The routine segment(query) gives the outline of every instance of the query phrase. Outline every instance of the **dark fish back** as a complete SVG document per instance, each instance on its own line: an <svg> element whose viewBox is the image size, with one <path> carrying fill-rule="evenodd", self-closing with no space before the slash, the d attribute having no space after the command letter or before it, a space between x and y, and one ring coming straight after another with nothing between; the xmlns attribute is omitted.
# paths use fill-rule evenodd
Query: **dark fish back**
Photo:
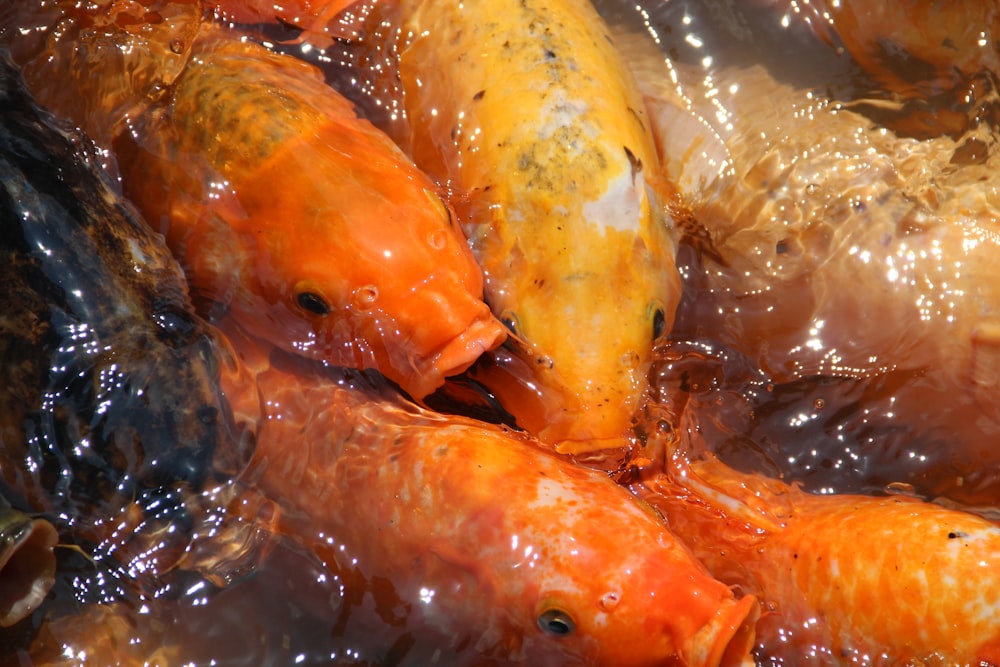
<svg viewBox="0 0 1000 667"><path fill-rule="evenodd" d="M193 311L183 274L158 235L151 230L124 199L100 165L100 157L82 134L64 128L33 103L12 63L5 56L0 63L0 467L4 482L38 509L82 515L102 503L113 509L129 501L200 490L208 482L237 474L250 454L246 436L236 428L218 386L219 347L214 332Z"/></svg>

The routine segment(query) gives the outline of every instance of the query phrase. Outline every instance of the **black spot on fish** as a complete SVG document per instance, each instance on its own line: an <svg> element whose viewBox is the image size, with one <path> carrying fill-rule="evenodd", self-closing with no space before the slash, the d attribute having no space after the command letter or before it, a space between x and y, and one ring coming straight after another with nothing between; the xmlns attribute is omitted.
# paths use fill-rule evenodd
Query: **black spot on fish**
<svg viewBox="0 0 1000 667"><path fill-rule="evenodd" d="M643 166L641 160L637 158L633 152L626 146L623 146L625 152L631 166L633 182L637 175L642 172Z"/></svg>

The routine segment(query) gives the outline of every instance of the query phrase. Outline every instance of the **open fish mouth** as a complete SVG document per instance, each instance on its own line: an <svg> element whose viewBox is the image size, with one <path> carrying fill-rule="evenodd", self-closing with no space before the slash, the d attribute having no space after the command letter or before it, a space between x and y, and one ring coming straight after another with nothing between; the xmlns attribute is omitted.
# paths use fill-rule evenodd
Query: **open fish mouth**
<svg viewBox="0 0 1000 667"><path fill-rule="evenodd" d="M714 618L699 631L692 640L690 649L686 651L686 663L692 665L719 665L723 667L752 666L754 662L750 656L755 644L755 625L760 613L760 609L757 599L752 596L747 596L721 608Z"/></svg>
<svg viewBox="0 0 1000 667"><path fill-rule="evenodd" d="M422 367L427 370L418 374L413 390L421 398L431 393L443 383L444 378L462 373L486 352L502 344L507 337L507 330L484 306L484 311L459 334L423 360L418 360L418 368Z"/></svg>
<svg viewBox="0 0 1000 667"><path fill-rule="evenodd" d="M33 519L29 516L12 508L4 499L0 497L0 627L9 627L32 613L44 600L55 580L56 560L53 550L58 540L58 535L53 525L42 519Z"/></svg>

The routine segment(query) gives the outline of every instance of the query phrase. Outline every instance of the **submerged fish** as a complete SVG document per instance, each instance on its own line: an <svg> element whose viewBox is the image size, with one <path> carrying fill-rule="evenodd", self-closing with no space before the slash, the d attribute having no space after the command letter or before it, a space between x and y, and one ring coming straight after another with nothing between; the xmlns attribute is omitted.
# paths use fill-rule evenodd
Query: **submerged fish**
<svg viewBox="0 0 1000 667"><path fill-rule="evenodd" d="M194 313L183 274L159 235L152 231L115 189L85 136L65 129L33 103L11 62L0 61L0 438L0 481L29 508L56 516L79 540L130 539L118 521L124 515L146 518L184 542L198 502L192 499L198 492L240 473L249 456L254 441L246 420L235 421L218 383L229 362L213 331Z"/></svg>
<svg viewBox="0 0 1000 667"><path fill-rule="evenodd" d="M706 229L711 249L688 274L691 299L686 300L674 332L680 337L709 331L711 339L744 352L776 385L819 375L863 381L886 402L893 429L910 434L911 468L922 463L919 493L961 498L988 492L995 498L1000 486L993 436L1000 434L996 385L1000 376L1000 285L995 278L1000 206L995 129L982 122L960 137L938 136L921 140L897 135L847 104L783 82L759 65L714 70L712 81L720 92L709 99L690 95L695 111L708 119L716 106L727 110L704 141L724 142L728 167L689 193L693 213ZM680 85L665 75L642 82L648 94L661 89L663 101L674 99L676 86L689 84L679 67ZM972 116L988 117L996 101L990 92L970 104ZM831 485L842 471L828 470ZM917 483L916 477L894 481Z"/></svg>
<svg viewBox="0 0 1000 667"><path fill-rule="evenodd" d="M438 415L409 404L361 379L325 371L279 351L272 352L230 330L243 361L256 373L259 391L269 410L249 474L268 495L284 500L279 529L297 538L333 569L324 579L342 593L344 568L355 568L365 584L336 609L331 651L349 649L362 661L422 665L437 660L451 665L478 664L582 665L743 664L747 659L756 604L752 597L735 598L731 590L713 580L648 509L605 475L562 460L523 435L463 418ZM331 594L318 585L313 595L327 601Z"/></svg>
<svg viewBox="0 0 1000 667"><path fill-rule="evenodd" d="M400 15L399 66L411 133L400 139L420 166L456 190L461 222L486 278L486 298L494 312L513 332L508 350L497 351L495 363L472 370L529 432L567 452L620 446L642 395L652 341L671 327L680 289L669 232L674 194L663 179L643 103L603 24L588 1L560 0L499 6L490 2L405 2L387 4Z"/></svg>
<svg viewBox="0 0 1000 667"><path fill-rule="evenodd" d="M785 10L789 20L806 22L821 36L836 47L843 46L854 60L881 85L906 97L933 95L956 87L962 79L987 70L1000 75L1000 56L996 44L1000 34L1000 10L995 3L966 0L940 3L923 0L895 3L871 3L854 0L820 1ZM786 4L771 0L768 4Z"/></svg>
<svg viewBox="0 0 1000 667"><path fill-rule="evenodd" d="M16 46L27 69L76 80L82 63L97 66L87 77L102 83L79 91L91 105L107 84L101 77L141 78L152 86L139 111L127 116L128 128L117 133L114 147L126 192L154 227L162 231L187 272L195 294L215 309L231 312L242 325L283 348L337 365L377 369L419 399L504 340L506 332L482 301L482 275L436 186L378 129L358 117L349 103L324 83L317 69L289 56L276 54L228 29L206 23L169 43L183 58L182 68L160 71L162 54L149 47L147 60L128 64L124 76L117 60L100 58L102 51L123 42L146 48L150 36L130 29L129 14L98 7L85 12L64 1L64 12L49 27L52 38L44 50L31 53L15 29L2 38ZM40 101L62 109L81 125L98 114L76 115L57 90L36 86L48 95ZM94 124L118 126L109 119L120 117L122 94L109 96L108 119ZM167 16L177 3L164 0L146 8L148 14ZM75 41L62 41L53 25L77 25ZM9 18L11 25L34 17L24 8ZM125 93L142 88L132 83Z"/></svg>
<svg viewBox="0 0 1000 667"><path fill-rule="evenodd" d="M1000 586L995 574L1000 561L1000 527L978 516L904 496L811 495L776 480L734 471L712 457L689 464L675 457L676 468L646 480L642 497L666 514L669 523L719 579L758 596L766 611L758 621L758 658L784 664L813 665L882 665L887 664L1000 665L1000 625L997 620Z"/></svg>

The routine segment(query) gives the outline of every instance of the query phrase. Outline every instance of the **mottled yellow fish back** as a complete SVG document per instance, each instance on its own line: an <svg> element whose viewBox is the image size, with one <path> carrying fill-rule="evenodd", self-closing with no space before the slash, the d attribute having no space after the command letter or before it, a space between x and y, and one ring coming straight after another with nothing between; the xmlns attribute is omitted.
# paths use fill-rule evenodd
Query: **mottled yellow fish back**
<svg viewBox="0 0 1000 667"><path fill-rule="evenodd" d="M414 37L401 56L401 69L413 131L411 150L418 164L473 198L475 214L462 222L486 277L486 297L496 315L507 322L526 346L519 353L529 377L510 367L482 378L526 428L570 450L599 448L623 436L645 385L645 369L654 336L671 326L679 288L657 159L643 103L600 18L588 2L563 0L522 2L499 7L495 2L404 3L404 26Z"/></svg>

